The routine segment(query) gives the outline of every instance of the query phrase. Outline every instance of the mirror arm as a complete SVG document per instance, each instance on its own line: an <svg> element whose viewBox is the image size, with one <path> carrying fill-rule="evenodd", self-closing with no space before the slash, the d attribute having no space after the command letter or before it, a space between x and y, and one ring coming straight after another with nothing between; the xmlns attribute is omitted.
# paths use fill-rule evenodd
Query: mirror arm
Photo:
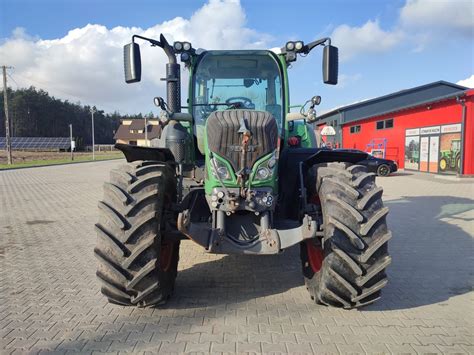
<svg viewBox="0 0 474 355"><path fill-rule="evenodd" d="M133 44L135 42L135 38L139 38L145 40L149 42L154 46L158 46L162 48L163 48L163 45L159 41L149 38L138 35L134 35L132 36L132 40Z"/></svg>
<svg viewBox="0 0 474 355"><path fill-rule="evenodd" d="M302 53L307 54L315 47L319 45L323 45L327 41L330 46L331 44L331 40L329 37L325 37L327 38L324 38L311 42L304 46Z"/></svg>
<svg viewBox="0 0 474 355"><path fill-rule="evenodd" d="M133 44L135 42L135 38L139 38L147 41L151 43L153 47L154 46L157 46L163 49L168 57L169 62L175 64L177 63L176 57L173 49L166 40L164 36L160 33L160 41L142 36L138 35L134 35L132 36L132 40Z"/></svg>

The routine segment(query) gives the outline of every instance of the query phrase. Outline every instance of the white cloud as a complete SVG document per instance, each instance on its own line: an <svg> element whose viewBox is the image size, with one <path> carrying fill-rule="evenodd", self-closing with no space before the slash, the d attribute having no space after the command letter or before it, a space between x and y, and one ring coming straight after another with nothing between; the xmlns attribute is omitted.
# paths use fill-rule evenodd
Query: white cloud
<svg viewBox="0 0 474 355"><path fill-rule="evenodd" d="M474 0L407 0L401 10L395 25L392 29L383 30L377 20L370 20L361 26L350 26L346 24L340 25L334 29L331 36L335 44L340 47L341 60L348 60L358 55L366 53L383 53L391 50L404 41L413 45L412 51L421 52L428 46L445 41L452 41L461 38L473 39L474 35Z"/></svg>
<svg viewBox="0 0 474 355"><path fill-rule="evenodd" d="M456 84L470 88L474 88L474 75L471 75L471 76L465 79L458 81Z"/></svg>
<svg viewBox="0 0 474 355"><path fill-rule="evenodd" d="M419 29L434 34L440 34L447 35L446 31L453 33L460 34L472 37L474 28L474 2L471 0L455 0L451 1L443 0L408 0L400 12L400 22L403 27L414 29Z"/></svg>
<svg viewBox="0 0 474 355"><path fill-rule="evenodd" d="M85 104L95 105L107 111L118 109L122 112L148 112L153 108L152 101L153 96L165 96L165 83L159 79L164 77L166 57L161 49L151 47L146 43L141 44L142 64L142 80L140 84L128 85L124 83L122 46L131 40L133 33L157 39L162 32L170 43L176 40L189 40L194 46L212 49L265 47L271 39L268 35L247 28L245 13L238 0L210 0L188 19L178 17L146 29L135 27L117 27L110 29L98 24L89 24L84 27L71 30L62 38L43 40L28 36L23 29L19 28L15 30L12 36L0 45L0 56L5 63L15 67L12 76L19 85L26 87L32 85L45 90L55 96L75 102L80 101ZM187 80L181 80L184 85Z"/></svg>
<svg viewBox="0 0 474 355"><path fill-rule="evenodd" d="M335 28L331 36L334 44L340 48L341 60L347 60L357 55L367 53L382 53L390 50L398 44L403 39L403 33L400 31L385 31L381 29L378 21L369 20L363 25L359 27L351 27L345 24Z"/></svg>
<svg viewBox="0 0 474 355"><path fill-rule="evenodd" d="M354 74L340 74L338 78L338 84L335 88L342 89L343 89L349 86L358 82L362 78L362 74L358 73Z"/></svg>

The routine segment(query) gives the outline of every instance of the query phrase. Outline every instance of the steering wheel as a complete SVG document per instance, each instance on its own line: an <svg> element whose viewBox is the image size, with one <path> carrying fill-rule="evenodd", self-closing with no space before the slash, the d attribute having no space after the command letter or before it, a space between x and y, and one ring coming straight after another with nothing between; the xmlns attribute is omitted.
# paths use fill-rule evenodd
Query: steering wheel
<svg viewBox="0 0 474 355"><path fill-rule="evenodd" d="M233 104L238 103L239 103L244 107L242 108L250 109L255 109L255 104L249 98L240 96L242 97L230 97L224 102L230 106ZM237 108L241 108L242 107L235 107Z"/></svg>

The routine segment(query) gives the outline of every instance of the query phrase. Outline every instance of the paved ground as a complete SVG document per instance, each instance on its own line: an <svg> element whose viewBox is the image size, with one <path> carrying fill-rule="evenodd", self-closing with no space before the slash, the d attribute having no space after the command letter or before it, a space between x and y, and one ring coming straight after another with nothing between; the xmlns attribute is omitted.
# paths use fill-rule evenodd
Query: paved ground
<svg viewBox="0 0 474 355"><path fill-rule="evenodd" d="M297 248L278 256L260 257L208 256L190 242L183 242L175 296L168 305L159 309L137 309L108 305L100 293L95 277L95 261L92 251L96 240L93 231L102 182L108 178L108 171L119 163L113 161L0 172L0 353L54 351L92 352L145 351L161 352L207 352L373 353L474 353L473 248L474 194L472 181L454 182L419 174L403 174L378 180L384 187L386 204L392 208L388 219L394 235L390 246L393 262L389 270L390 281L379 303L360 310L347 311L318 306L312 303L303 285Z"/></svg>

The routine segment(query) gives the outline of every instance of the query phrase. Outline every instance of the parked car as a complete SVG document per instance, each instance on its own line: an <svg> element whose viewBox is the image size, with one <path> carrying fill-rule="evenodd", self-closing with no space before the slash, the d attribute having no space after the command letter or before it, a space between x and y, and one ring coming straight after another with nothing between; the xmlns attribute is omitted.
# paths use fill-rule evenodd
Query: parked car
<svg viewBox="0 0 474 355"><path fill-rule="evenodd" d="M369 154L367 159L364 160L358 163L367 167L369 172L373 172L380 176L387 176L392 173L397 172L398 168L397 164L392 160L377 157L373 156L369 153L360 150L354 149L335 149L339 151L356 152L361 152Z"/></svg>

